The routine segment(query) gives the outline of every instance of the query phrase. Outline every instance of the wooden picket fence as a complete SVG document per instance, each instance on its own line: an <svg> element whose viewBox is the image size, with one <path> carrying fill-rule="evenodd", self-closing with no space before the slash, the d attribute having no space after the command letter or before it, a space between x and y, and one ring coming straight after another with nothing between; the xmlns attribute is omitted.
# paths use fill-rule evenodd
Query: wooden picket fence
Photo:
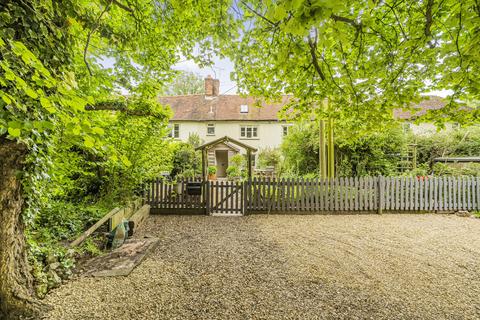
<svg viewBox="0 0 480 320"><path fill-rule="evenodd" d="M250 186L251 192L247 202L248 211L310 211L331 212L354 211L437 211L480 210L480 177L351 177L349 178L321 179L253 179Z"/></svg>
<svg viewBox="0 0 480 320"><path fill-rule="evenodd" d="M147 201L153 209L163 213L193 213L210 214L215 213L236 214L270 212L275 213L314 212L338 213L345 212L375 212L435 211L480 210L480 177L350 177L349 178L317 179L289 178L285 179L265 178L254 178L246 182L230 181L206 181L202 183L202 194L198 196L189 195L185 192L187 183L194 180L182 180L172 183L156 179L150 185Z"/></svg>
<svg viewBox="0 0 480 320"><path fill-rule="evenodd" d="M205 213L206 204L202 195L189 195L186 191L187 184L190 182L202 182L204 189L206 183L200 179L196 178L179 179L178 181L168 181L158 178L148 184L147 192L145 197L146 201L150 205L152 213L192 213L192 214L197 213L201 214Z"/></svg>

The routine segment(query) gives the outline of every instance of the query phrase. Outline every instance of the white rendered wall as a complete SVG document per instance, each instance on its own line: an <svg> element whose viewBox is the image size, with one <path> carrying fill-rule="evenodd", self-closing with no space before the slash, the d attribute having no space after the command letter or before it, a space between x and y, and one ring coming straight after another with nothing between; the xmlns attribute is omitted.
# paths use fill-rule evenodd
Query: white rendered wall
<svg viewBox="0 0 480 320"><path fill-rule="evenodd" d="M257 149L276 148L281 145L283 138L283 126L287 126L290 125L283 122L270 121L219 121L205 122L183 121L172 121L171 123L179 124L179 140L186 141L191 133L197 133L204 143L208 142L227 136L240 141ZM257 126L258 136L257 138L248 139L240 137L240 127L244 125L250 125ZM211 123L215 124L215 135L207 135L207 123Z"/></svg>

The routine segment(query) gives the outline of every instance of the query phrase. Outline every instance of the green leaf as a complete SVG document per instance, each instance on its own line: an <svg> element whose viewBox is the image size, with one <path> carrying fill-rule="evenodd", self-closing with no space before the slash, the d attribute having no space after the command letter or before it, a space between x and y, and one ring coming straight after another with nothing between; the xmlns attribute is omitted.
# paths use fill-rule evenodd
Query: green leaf
<svg viewBox="0 0 480 320"><path fill-rule="evenodd" d="M9 97L8 94L4 93L5 92L0 92L0 96L1 96L3 101L8 105L12 103L12 101Z"/></svg>
<svg viewBox="0 0 480 320"><path fill-rule="evenodd" d="M84 139L84 145L88 148L93 148L95 144L95 139L90 136L85 136Z"/></svg>
<svg viewBox="0 0 480 320"><path fill-rule="evenodd" d="M104 135L104 133L105 133L103 129L99 127L93 127L92 130L92 132L100 135Z"/></svg>
<svg viewBox="0 0 480 320"><path fill-rule="evenodd" d="M124 155L123 156L122 154L121 159L122 162L125 166L130 167L132 164L128 158Z"/></svg>
<svg viewBox="0 0 480 320"><path fill-rule="evenodd" d="M28 87L25 87L24 90L25 93L29 96L34 99L37 99L38 98L38 94L32 89Z"/></svg>
<svg viewBox="0 0 480 320"><path fill-rule="evenodd" d="M20 137L21 133L21 129L19 128L15 128L9 127L8 130L8 132L11 136L16 137Z"/></svg>
<svg viewBox="0 0 480 320"><path fill-rule="evenodd" d="M43 108L44 108L50 113L55 113L56 111L55 107L54 107L49 99L44 97L41 97L40 100L40 102Z"/></svg>

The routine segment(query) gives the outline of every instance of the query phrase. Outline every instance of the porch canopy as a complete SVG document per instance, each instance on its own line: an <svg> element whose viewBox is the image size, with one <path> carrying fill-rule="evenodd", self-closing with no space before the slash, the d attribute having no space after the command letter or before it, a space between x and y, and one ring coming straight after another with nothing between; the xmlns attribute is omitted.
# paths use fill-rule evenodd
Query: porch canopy
<svg viewBox="0 0 480 320"><path fill-rule="evenodd" d="M202 169L203 177L206 181L208 174L208 161L207 154L208 150L220 144L225 144L229 145L233 144L246 150L247 156L248 178L251 179L252 173L252 166L251 155L257 151L257 149L253 147L232 138L227 136L223 137L215 140L204 144L196 148L195 150L202 150Z"/></svg>

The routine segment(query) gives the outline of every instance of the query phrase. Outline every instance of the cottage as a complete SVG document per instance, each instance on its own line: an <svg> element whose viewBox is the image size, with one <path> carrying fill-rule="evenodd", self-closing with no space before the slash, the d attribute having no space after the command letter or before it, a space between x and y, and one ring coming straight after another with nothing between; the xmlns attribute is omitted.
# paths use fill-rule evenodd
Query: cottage
<svg viewBox="0 0 480 320"><path fill-rule="evenodd" d="M186 141L192 133L197 133L204 143L209 143L223 137L229 137L259 150L279 147L292 124L287 122L279 117L279 112L293 97L285 94L278 103L267 103L260 101L261 108L258 106L259 100L253 97L245 97L238 95L221 95L219 92L220 82L209 75L205 80L205 93L179 96L165 96L159 98L160 103L170 106L174 115L170 122L171 128L171 136L175 139ZM428 110L441 108L446 104L441 97L430 97L417 105L414 112L395 110L394 117L405 122L405 130L411 130L415 133L424 133L436 130L435 125L426 123L414 124L410 121L423 114ZM228 142L223 142L216 145L208 150L207 157L207 165L217 167L217 176L222 177L226 176L226 171L231 155L245 152ZM255 168L256 155L252 155L252 164Z"/></svg>
<svg viewBox="0 0 480 320"><path fill-rule="evenodd" d="M219 95L219 80L208 76L205 80L205 94L199 94L180 96L169 96L160 98L161 104L170 105L174 115L171 121L172 137L186 142L190 134L195 133L199 135L203 142L208 143L226 136L242 142L256 149L276 148L280 146L284 136L288 135L288 129L291 124L279 118L278 113L288 102L291 96L284 96L279 103L261 103L261 107L257 106L258 100L252 97L243 97L239 95ZM237 153L245 152L229 142L223 142L208 151L208 165L217 166L217 176L224 177L228 166L228 158ZM252 154L253 167L255 164L256 156Z"/></svg>

